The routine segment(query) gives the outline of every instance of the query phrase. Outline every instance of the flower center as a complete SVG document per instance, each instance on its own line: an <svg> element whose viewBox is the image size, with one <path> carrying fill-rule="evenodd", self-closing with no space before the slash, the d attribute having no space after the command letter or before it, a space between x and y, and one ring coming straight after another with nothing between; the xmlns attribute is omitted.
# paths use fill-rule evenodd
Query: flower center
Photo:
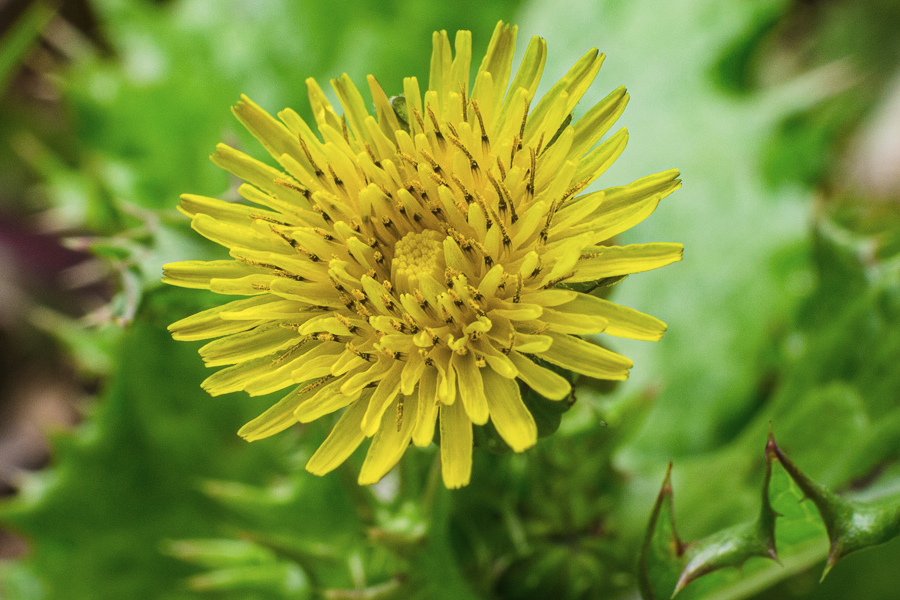
<svg viewBox="0 0 900 600"><path fill-rule="evenodd" d="M412 232L407 234L395 244L393 261L391 267L393 284L402 291L408 293L417 288L419 284L419 279L422 275L427 274L440 281L446 267L443 248L443 242L445 235L433 230L426 230L419 232Z"/></svg>

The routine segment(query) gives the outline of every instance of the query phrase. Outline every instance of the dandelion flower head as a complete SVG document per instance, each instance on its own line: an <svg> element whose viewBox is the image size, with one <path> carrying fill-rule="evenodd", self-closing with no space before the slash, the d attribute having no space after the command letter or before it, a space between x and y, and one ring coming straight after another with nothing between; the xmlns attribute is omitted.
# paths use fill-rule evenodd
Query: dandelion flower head
<svg viewBox="0 0 900 600"><path fill-rule="evenodd" d="M405 78L400 97L390 100L376 79L369 75L370 105L346 75L331 82L342 109L336 111L314 79L306 80L316 128L288 108L275 118L244 96L232 111L274 159L277 169L221 143L211 157L214 163L244 181L239 190L246 204L184 194L180 206L199 234L229 249L229 260L187 261L165 265L165 283L243 297L176 322L169 328L179 340L214 339L199 350L208 367L225 366L202 384L213 396L242 390L255 396L291 388L279 402L238 431L250 442L338 412L336 426L305 467L321 475L340 465L367 438L372 438L358 479L362 485L377 482L398 462L410 444L429 446L438 428L443 481L450 488L467 485L472 470L473 427L491 422L512 450L521 452L537 443L537 427L521 396L520 382L549 400L561 401L570 395L571 383L548 365L600 379L624 380L632 361L579 336L599 333L644 340L659 340L666 328L658 319L578 290L580 284L605 281L667 265L682 258L681 244L659 243L610 246L610 239L649 216L661 199L681 186L675 170L645 177L626 186L584 192L624 151L628 135L624 128L603 140L629 100L624 88L618 88L572 123L572 111L597 74L605 56L591 49L538 101L533 100L546 61L546 41L533 36L514 77L511 72L517 28L499 23L470 87L471 34L458 31L453 52L446 32L434 33L429 84L423 94L416 77Z"/></svg>

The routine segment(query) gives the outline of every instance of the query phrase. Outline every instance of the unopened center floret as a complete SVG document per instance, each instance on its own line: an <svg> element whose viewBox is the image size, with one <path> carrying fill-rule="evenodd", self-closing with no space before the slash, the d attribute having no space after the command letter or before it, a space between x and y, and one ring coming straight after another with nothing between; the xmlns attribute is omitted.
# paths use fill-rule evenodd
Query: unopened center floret
<svg viewBox="0 0 900 600"><path fill-rule="evenodd" d="M391 265L393 284L402 291L409 292L417 288L419 284L419 279L423 274L427 274L440 281L446 268L443 247L443 242L445 235L433 230L409 233L396 243L394 250L394 257Z"/></svg>

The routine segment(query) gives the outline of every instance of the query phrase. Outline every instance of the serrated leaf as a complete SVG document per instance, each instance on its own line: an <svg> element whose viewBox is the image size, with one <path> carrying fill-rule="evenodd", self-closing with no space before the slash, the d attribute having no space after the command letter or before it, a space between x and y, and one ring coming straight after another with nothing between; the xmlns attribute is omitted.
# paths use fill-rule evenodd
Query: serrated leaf
<svg viewBox="0 0 900 600"><path fill-rule="evenodd" d="M806 542L821 529L804 500L810 500L818 511L830 539L830 548L825 575L839 559L853 552L889 541L900 534L900 502L875 504L843 499L810 479L792 463L778 446L770 433L766 448L766 469L763 483L761 508L756 520L729 527L704 538L685 544L677 535L672 501L671 464L652 510L638 566L639 587L645 600L659 600L676 595L695 581L711 573L729 567L742 567L749 559L757 557L779 560L776 548L776 517L779 535L796 547ZM704 593L716 590L714 585L703 587Z"/></svg>
<svg viewBox="0 0 900 600"><path fill-rule="evenodd" d="M806 476L773 442L772 449L787 472L818 510L828 534L830 546L823 579L840 559L854 552L885 543L900 535L900 503L896 502L877 504L843 499L824 487L816 483Z"/></svg>
<svg viewBox="0 0 900 600"><path fill-rule="evenodd" d="M761 506L758 517L755 521L740 524L713 534L705 538L688 544L686 554L686 563L682 569L673 596L697 578L717 570L728 567L740 567L748 560L755 557L768 558L778 561L775 537L775 523L777 515L773 509L769 495L772 476L772 462L770 446L774 446L774 441L770 436L766 451L766 470L762 490Z"/></svg>
<svg viewBox="0 0 900 600"><path fill-rule="evenodd" d="M54 441L54 468L26 479L20 495L0 506L0 520L38 542L25 561L41 579L50 598L101 600L128 597L171 597L188 571L183 564L159 552L161 540L214 535L221 512L195 489L198 478L221 476L225 471L251 480L277 468L281 461L275 447L236 445L234 431L256 408L232 402L212 402L197 390L204 373L192 349L172 341L164 326L181 311L196 312L199 298L188 298L189 307L177 308L186 295L163 290L149 295L134 324L117 341L112 350L115 361L107 388L87 424L74 432L58 435Z"/></svg>
<svg viewBox="0 0 900 600"><path fill-rule="evenodd" d="M678 583L684 560L685 546L680 539L676 531L673 505L671 479L672 463L669 463L664 481L652 509L638 564L638 583L643 597L648 600L655 600L670 597Z"/></svg>

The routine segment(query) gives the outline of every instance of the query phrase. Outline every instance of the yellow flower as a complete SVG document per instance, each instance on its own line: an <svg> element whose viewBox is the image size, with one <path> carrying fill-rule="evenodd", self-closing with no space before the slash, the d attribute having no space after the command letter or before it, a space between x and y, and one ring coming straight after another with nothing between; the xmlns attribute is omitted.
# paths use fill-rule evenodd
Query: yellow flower
<svg viewBox="0 0 900 600"><path fill-rule="evenodd" d="M254 396L294 387L284 398L238 432L250 442L343 410L331 433L305 467L321 475L340 465L367 437L373 437L358 482L376 483L399 461L409 444L429 446L438 422L444 485L462 487L470 480L473 427L491 421L507 444L518 453L537 443L537 428L521 397L518 380L549 400L562 400L570 394L570 382L543 365L548 364L600 379L625 380L632 361L577 336L601 333L643 340L659 340L666 325L653 317L570 288L573 283L594 282L660 267L681 259L681 244L662 243L610 246L601 244L649 216L660 200L681 186L675 170L645 177L629 185L581 194L619 156L628 141L625 128L597 144L623 111L629 96L619 87L572 124L572 111L597 74L605 56L592 49L531 109L546 57L546 41L533 36L515 78L509 85L517 28L499 23L470 90L471 34L457 32L453 57L447 32L434 33L429 86L423 96L416 77L403 79L403 96L390 101L374 77L367 77L376 116L346 74L331 82L344 112L340 117L314 80L306 81L318 133L289 108L274 118L244 96L232 111L280 165L277 169L225 145L219 145L211 160L246 182L239 189L247 205L187 194L179 205L199 234L230 249L231 260L181 262L165 265L165 283L246 297L180 320L169 328L180 341L218 338L199 350L207 366L231 365L208 378L202 386L213 395L243 390Z"/></svg>

